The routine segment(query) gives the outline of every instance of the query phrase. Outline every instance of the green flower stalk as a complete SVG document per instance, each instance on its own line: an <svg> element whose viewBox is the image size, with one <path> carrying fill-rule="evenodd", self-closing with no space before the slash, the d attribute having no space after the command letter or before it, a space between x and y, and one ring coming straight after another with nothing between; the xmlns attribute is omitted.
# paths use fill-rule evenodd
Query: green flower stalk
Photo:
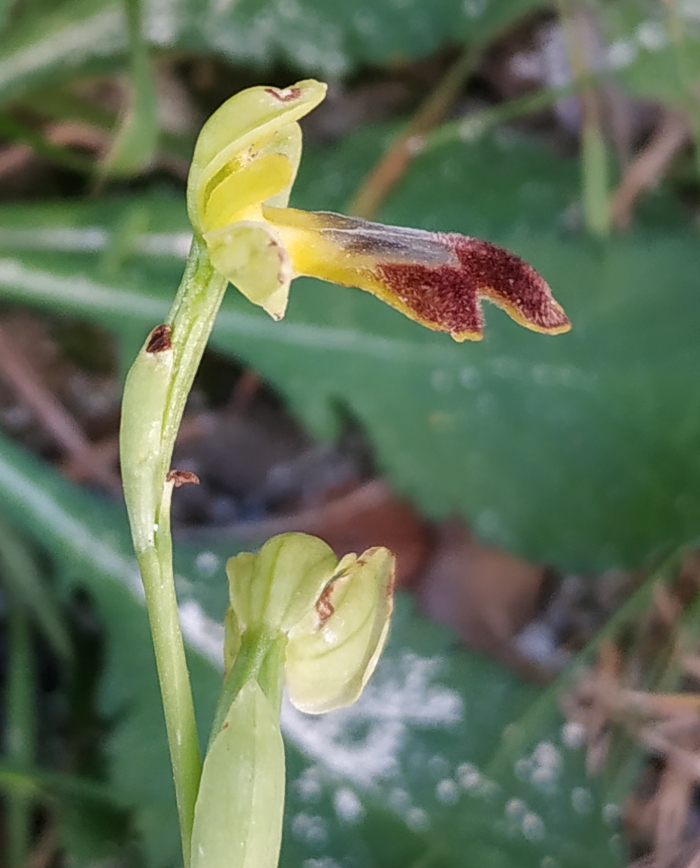
<svg viewBox="0 0 700 868"><path fill-rule="evenodd" d="M291 280L303 274L369 291L411 319L460 340L480 340L484 328L481 300L490 300L528 328L555 335L571 327L542 277L514 254L485 241L458 235L387 226L325 212L305 212L286 207L303 148L298 121L325 97L326 85L309 79L286 89L255 86L229 99L206 123L197 142L188 182L187 206L194 233L185 273L166 322L153 328L127 377L123 400L120 449L123 483L132 536L144 586L163 701L186 868L193 862L199 868L274 868L279 842L284 765L279 726L279 707L284 683L298 708L318 713L353 702L375 665L388 630L394 557L381 548L337 561L322 542L298 534L270 540L258 555L241 555L229 562L230 605L226 618L226 676L203 772L173 578L170 506L173 488L197 478L170 468L175 439L192 384L228 282L277 320L285 315ZM267 837L258 832L264 804L275 819ZM221 824L236 828L232 838Z"/></svg>

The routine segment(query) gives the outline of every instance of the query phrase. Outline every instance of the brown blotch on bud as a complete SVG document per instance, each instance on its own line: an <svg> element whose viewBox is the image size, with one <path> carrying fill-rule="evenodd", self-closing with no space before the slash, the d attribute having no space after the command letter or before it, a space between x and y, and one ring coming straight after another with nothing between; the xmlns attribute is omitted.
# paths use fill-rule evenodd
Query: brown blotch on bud
<svg viewBox="0 0 700 868"><path fill-rule="evenodd" d="M296 87L292 87L285 90L281 90L273 88L265 88L265 92L269 94L278 100L283 103L289 102L299 98L302 92L300 88Z"/></svg>
<svg viewBox="0 0 700 868"><path fill-rule="evenodd" d="M174 487L178 488L186 484L192 484L199 485L200 481L197 475L191 471L177 470L170 470L166 476L166 482L172 482Z"/></svg>
<svg viewBox="0 0 700 868"><path fill-rule="evenodd" d="M315 606L319 619L319 626L323 627L328 620L334 613L335 609L331 601L332 588L333 586L331 583L325 587L317 601Z"/></svg>
<svg viewBox="0 0 700 868"><path fill-rule="evenodd" d="M154 354L160 353L172 349L171 337L172 329L170 325L162 324L153 329L149 337L146 347L146 352Z"/></svg>

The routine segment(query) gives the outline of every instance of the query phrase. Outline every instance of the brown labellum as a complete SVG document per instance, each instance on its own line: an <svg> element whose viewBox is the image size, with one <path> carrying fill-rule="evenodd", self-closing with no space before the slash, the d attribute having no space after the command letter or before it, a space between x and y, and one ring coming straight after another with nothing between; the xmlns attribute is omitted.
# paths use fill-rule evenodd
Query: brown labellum
<svg viewBox="0 0 700 868"><path fill-rule="evenodd" d="M479 339L483 336L484 320L480 300L485 298L503 309L520 324L536 331L553 334L569 331L570 323L562 308L553 298L548 285L536 270L518 256L490 242L455 234L439 234L435 237L453 251L458 263L429 266L418 263L379 263L376 269L377 276L391 294L397 298L419 322L431 328L448 332L457 340Z"/></svg>

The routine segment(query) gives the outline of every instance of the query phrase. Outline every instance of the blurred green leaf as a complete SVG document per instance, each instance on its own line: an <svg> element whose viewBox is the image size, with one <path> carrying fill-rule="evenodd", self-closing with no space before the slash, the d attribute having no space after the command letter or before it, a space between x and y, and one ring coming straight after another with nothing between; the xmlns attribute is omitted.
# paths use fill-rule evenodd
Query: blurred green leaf
<svg viewBox="0 0 700 868"><path fill-rule="evenodd" d="M483 42L524 14L543 5L542 0L436 0L428 4L414 0L358 0L352 3L330 4L324 0L242 0L234 3L215 0L166 3L150 0L144 4L144 31L152 48L164 50L187 50L262 69L279 62L299 71L335 77L346 75L361 65L383 66L432 54L446 44ZM31 9L6 35L0 48L0 102L14 99L35 88L77 75L104 71L122 64L128 41L123 0L65 0L53 14L35 15Z"/></svg>
<svg viewBox="0 0 700 868"><path fill-rule="evenodd" d="M689 98L693 99L698 110L697 94L688 93L688 87L700 77L700 25L693 4L670 1L666 4L649 3L644 0L628 0L623 3L598 3L598 10L608 44L609 62L621 82L636 96L678 108L688 107ZM676 14L682 34L678 33L673 18Z"/></svg>
<svg viewBox="0 0 700 868"><path fill-rule="evenodd" d="M405 599L400 599L389 645L361 701L348 710L311 718L286 707L282 720L287 742L289 795L284 866L317 859L359 868L412 864L538 868L546 857L573 868L597 864L614 868L620 864L599 782L586 779L581 752L570 748L557 709L556 691L542 695L482 656L461 651L446 632L416 617ZM145 611L122 512L78 490L0 437L0 494L5 510L55 559L65 592L81 587L94 598L106 631L107 659L101 694L101 711L115 725L107 743L115 805L134 806L136 827L145 841L151 866L177 865L177 827L159 695ZM211 615L222 616L227 596L221 551L184 551L176 565L185 634L196 648L189 658L202 730L209 725L220 682L220 631ZM39 777L31 786L52 788L51 777ZM75 786L77 799L90 788ZM61 777L54 786L71 784Z"/></svg>
<svg viewBox="0 0 700 868"><path fill-rule="evenodd" d="M141 0L123 0L126 8L130 57L129 64L129 99L112 145L101 166L101 173L117 177L137 174L147 168L155 157L159 129L158 124L156 90L145 35L143 31L143 5Z"/></svg>
<svg viewBox="0 0 700 868"><path fill-rule="evenodd" d="M42 577L32 553L24 542L0 519L0 565L3 585L13 607L21 608L42 634L54 654L65 662L69 662L73 656L71 640L62 615L54 596Z"/></svg>

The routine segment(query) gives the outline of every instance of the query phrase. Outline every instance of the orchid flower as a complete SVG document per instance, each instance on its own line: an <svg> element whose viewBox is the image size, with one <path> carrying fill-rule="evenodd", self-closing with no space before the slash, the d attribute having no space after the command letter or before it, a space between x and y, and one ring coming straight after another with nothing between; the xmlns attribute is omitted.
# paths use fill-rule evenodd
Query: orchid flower
<svg viewBox="0 0 700 868"><path fill-rule="evenodd" d="M302 274L369 291L413 320L461 341L483 337L482 298L504 308L516 321L536 331L554 334L569 330L569 321L541 276L519 257L489 242L458 235L387 226L337 214L289 209L288 200L301 157L302 139L298 121L323 100L327 86L308 79L286 89L255 87L233 96L206 123L196 145L186 195L194 234L184 275L166 321L151 330L126 379L122 409L120 452L125 499L149 614L172 764L185 868L275 868L279 851L284 793L284 754L279 724L282 687L300 710L318 714L355 702L373 670L386 639L391 614L394 558L385 548L337 560L323 542L297 533L268 540L257 555L244 553L228 562L229 604L225 628L225 679L203 767L175 586L170 525L172 489L198 480L190 471L171 469L174 443L194 378L229 281L276 320L285 316L291 280Z"/></svg>
<svg viewBox="0 0 700 868"><path fill-rule="evenodd" d="M301 132L298 121L323 100L327 86L314 80L304 80L286 89L256 86L231 97L206 123L197 142L188 184L188 209L192 224L205 241L213 267L232 282L250 301L263 307L275 320L285 315L291 279L304 275L369 291L410 318L431 329L448 333L457 341L482 339L484 324L480 301L485 298L503 309L519 323L535 331L555 334L567 331L571 324L542 277L524 260L490 242L451 233L435 233L409 228L393 227L328 212L307 212L286 207L301 157Z"/></svg>

